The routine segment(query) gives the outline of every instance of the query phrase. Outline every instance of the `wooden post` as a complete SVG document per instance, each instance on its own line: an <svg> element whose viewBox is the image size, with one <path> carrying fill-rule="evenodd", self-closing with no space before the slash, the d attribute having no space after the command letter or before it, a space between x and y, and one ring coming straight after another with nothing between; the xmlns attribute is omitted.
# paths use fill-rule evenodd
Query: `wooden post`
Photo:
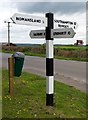
<svg viewBox="0 0 88 120"><path fill-rule="evenodd" d="M8 58L8 66L9 78L9 92L12 97L13 95L13 88L14 82L13 84L14 74L14 58L10 57L12 58Z"/></svg>

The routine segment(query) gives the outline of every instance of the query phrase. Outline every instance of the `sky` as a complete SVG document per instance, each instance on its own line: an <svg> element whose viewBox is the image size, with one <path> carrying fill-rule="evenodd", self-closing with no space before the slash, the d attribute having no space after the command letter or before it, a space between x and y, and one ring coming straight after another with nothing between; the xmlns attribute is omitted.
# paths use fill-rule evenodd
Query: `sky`
<svg viewBox="0 0 88 120"><path fill-rule="evenodd" d="M7 34L7 23L4 23L5 19L7 21L13 22L10 19L13 15L15 13L27 14L45 18L45 14L49 12L55 13L54 14L54 19L66 21L69 21L76 22L78 26L77 29L74 30L76 33L74 37L75 38L54 38L54 44L73 44L77 41L75 40L83 40L85 45L86 43L86 8L86 2L82 0L81 2L81 0L77 2L67 1L61 0L63 1L51 0L47 1L49 2L44 2L44 0L41 1L43 2L32 0L31 1L25 0L26 1L20 0L12 0L14 1L8 0L0 0L0 27L1 25L0 34L0 42L6 42L8 41ZM27 43L38 44L42 44L46 42L46 40L44 39L31 39L29 35L31 30L44 30L45 28L46 27L34 26L22 25L11 23L10 26L10 42L15 43ZM54 28L55 30L55 27Z"/></svg>

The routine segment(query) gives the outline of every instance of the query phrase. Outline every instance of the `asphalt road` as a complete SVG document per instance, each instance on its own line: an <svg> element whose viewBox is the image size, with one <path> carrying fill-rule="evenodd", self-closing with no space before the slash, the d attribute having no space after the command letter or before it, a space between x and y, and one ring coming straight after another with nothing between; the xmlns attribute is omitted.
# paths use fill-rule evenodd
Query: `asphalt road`
<svg viewBox="0 0 88 120"><path fill-rule="evenodd" d="M68 85L73 86L78 89L84 92L86 92L86 62L73 61L61 60L56 60L55 58L54 63L54 72L55 80L68 84ZM46 76L46 69L45 65L46 63L46 59L44 58L30 56L26 56L25 59L23 70L24 71L25 71L36 74L43 76ZM4 68L8 68L8 57L9 57L12 55L10 54L3 53L3 54L0 53L0 59L2 55L2 66ZM1 68L1 64L0 66Z"/></svg>

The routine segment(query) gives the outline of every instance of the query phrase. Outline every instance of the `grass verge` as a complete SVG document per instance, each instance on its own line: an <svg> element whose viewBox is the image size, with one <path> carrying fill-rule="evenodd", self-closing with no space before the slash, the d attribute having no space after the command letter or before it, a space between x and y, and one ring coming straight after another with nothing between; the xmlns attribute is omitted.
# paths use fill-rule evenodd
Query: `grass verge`
<svg viewBox="0 0 88 120"><path fill-rule="evenodd" d="M56 59L70 60L83 61L88 62L88 57L87 59L88 53L88 46L54 46L54 55ZM38 47L30 46L32 47L28 46L30 47L25 46L21 47L23 46L13 46L15 47L11 46L9 47L7 46L2 46L2 52L10 53L14 53L16 51L22 52L26 55L30 56L34 56L45 57L46 55L46 46L44 45L40 45L42 46L36 46Z"/></svg>
<svg viewBox="0 0 88 120"><path fill-rule="evenodd" d="M66 60L72 60L79 61L88 62L88 58L84 58L80 57L76 58L78 57L74 58L76 57L70 57L58 56L54 56L55 59ZM23 52L25 55L30 56L35 56L42 57L46 57L46 55L41 53L35 53L27 52ZM14 54L16 52L10 51L2 51L5 53L9 53Z"/></svg>
<svg viewBox="0 0 88 120"><path fill-rule="evenodd" d="M86 118L86 114L88 111L87 107L86 106L86 94L78 90L73 87L63 84L59 82L55 81L55 85L54 100L54 106L52 107L46 107L46 82L45 78L32 74L24 72L21 77L15 77L14 80L14 93L13 97L10 96L8 92L9 88L8 78L8 74L7 70L3 70L2 73L2 90L3 88L2 95L3 100L2 103L2 113L3 119L6 118L45 118L82 118L82 119Z"/></svg>

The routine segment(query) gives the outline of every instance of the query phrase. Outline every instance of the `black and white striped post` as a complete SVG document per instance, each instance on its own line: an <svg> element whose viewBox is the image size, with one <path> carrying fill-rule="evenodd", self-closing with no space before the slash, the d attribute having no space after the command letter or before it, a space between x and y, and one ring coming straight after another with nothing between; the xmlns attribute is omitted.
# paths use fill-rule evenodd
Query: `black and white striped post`
<svg viewBox="0 0 88 120"><path fill-rule="evenodd" d="M53 67L54 63L53 65L54 60L53 57L53 38L51 38L51 29L53 29L53 13L46 13L47 22L47 26L45 31L46 35L45 33L46 39L46 106L53 106L53 102L54 90L54 72L53 68L55 67Z"/></svg>

